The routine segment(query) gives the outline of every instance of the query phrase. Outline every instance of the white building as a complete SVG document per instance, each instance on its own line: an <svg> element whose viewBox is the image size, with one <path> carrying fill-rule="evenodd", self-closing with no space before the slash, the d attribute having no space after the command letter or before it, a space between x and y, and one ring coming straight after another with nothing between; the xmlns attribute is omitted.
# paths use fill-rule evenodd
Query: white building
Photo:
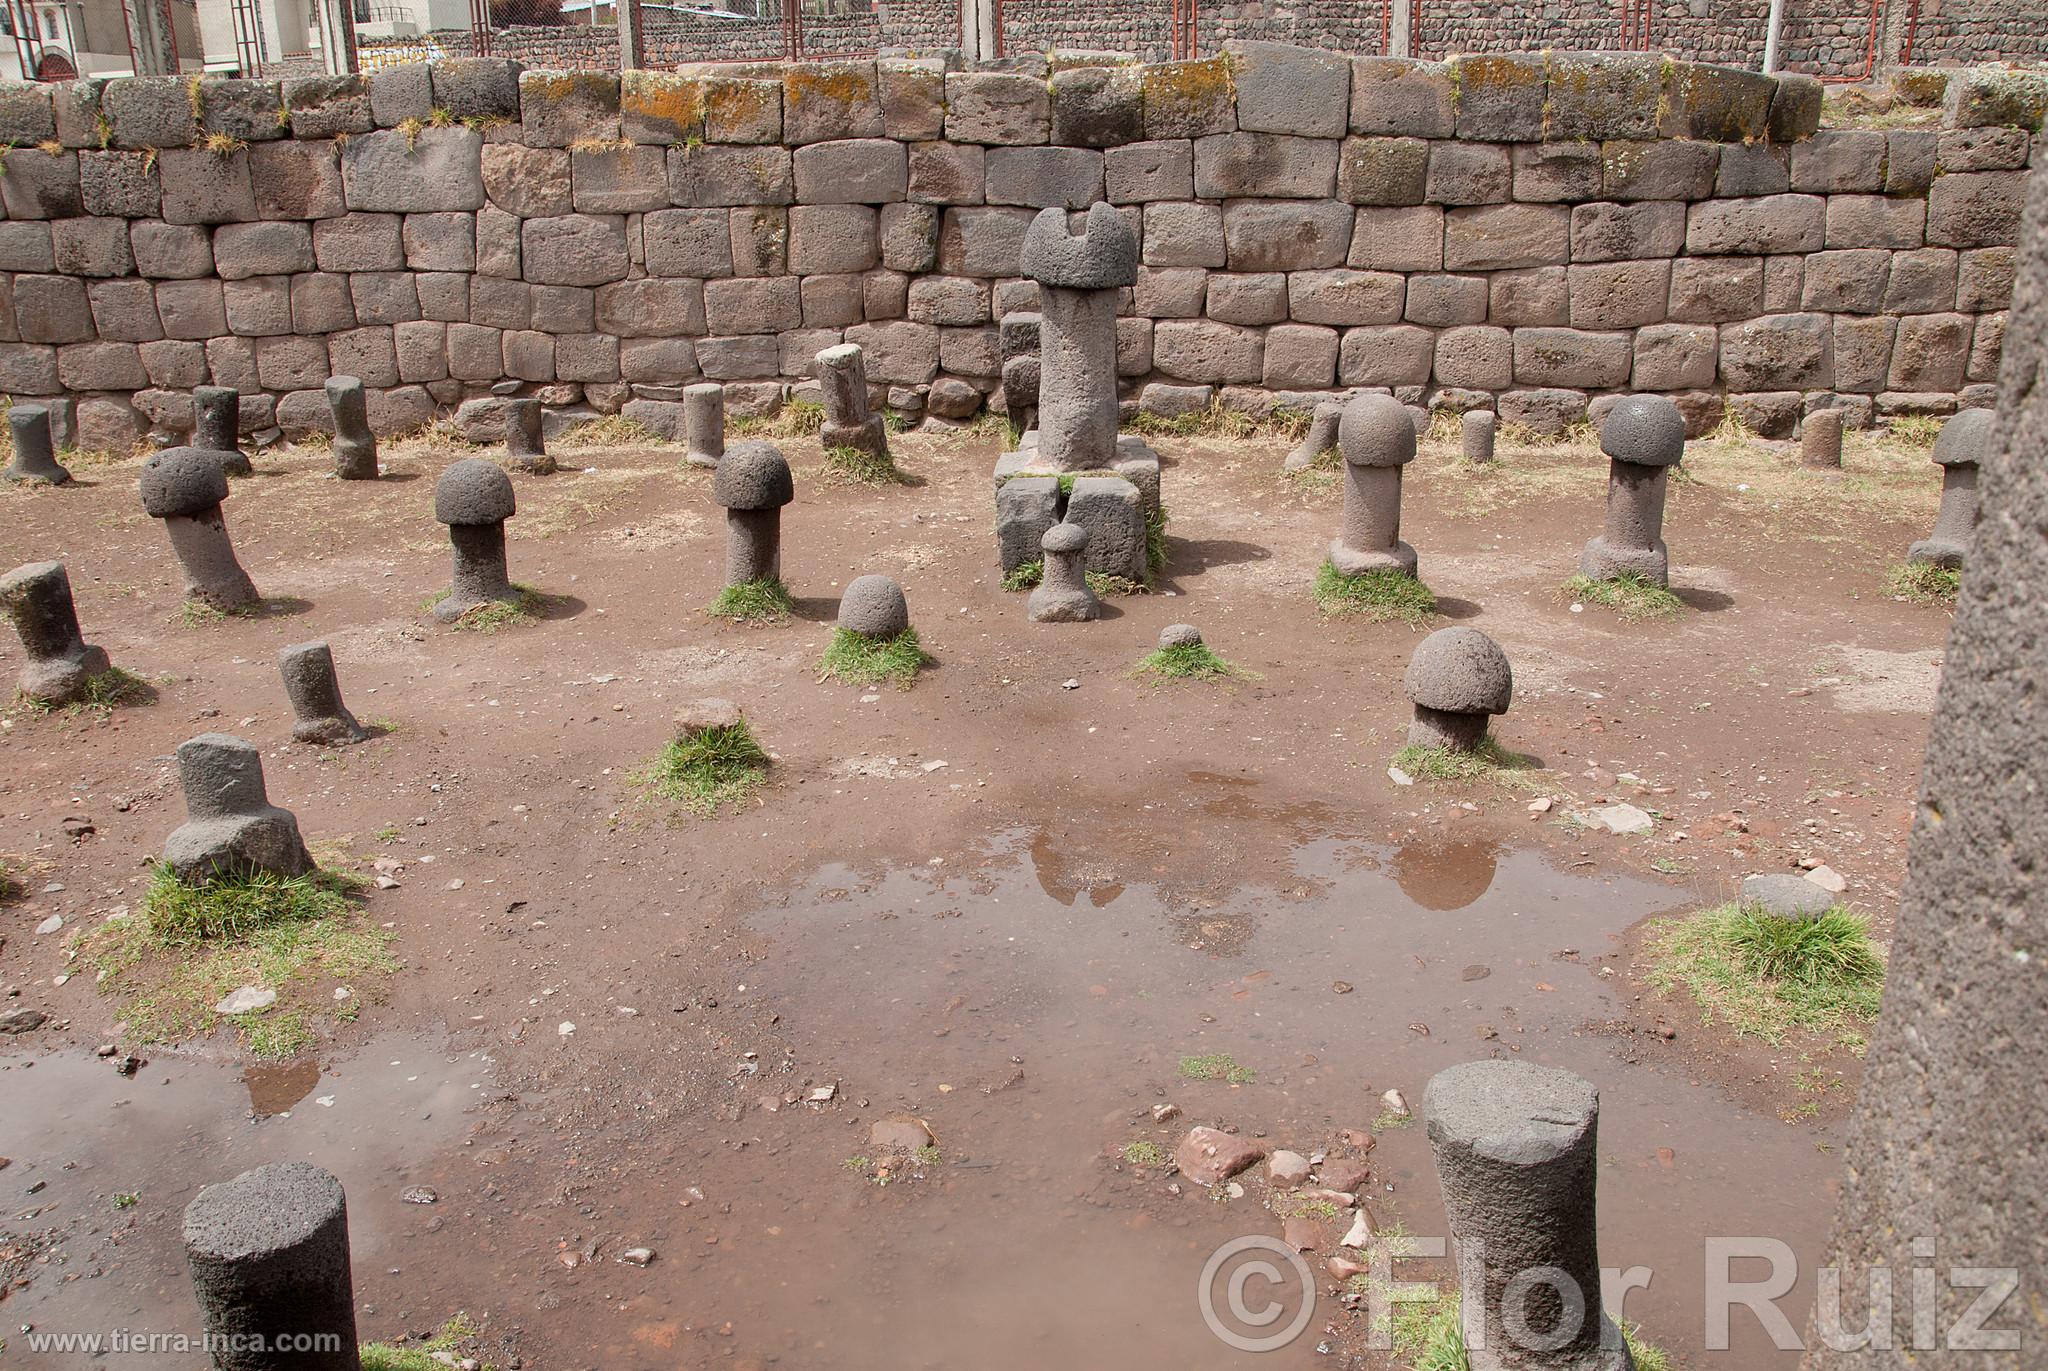
<svg viewBox="0 0 2048 1371"><path fill-rule="evenodd" d="M61 80L77 75L196 72L206 64L196 0L10 0L0 12L9 42L0 42L0 74L11 79L35 78Z"/></svg>

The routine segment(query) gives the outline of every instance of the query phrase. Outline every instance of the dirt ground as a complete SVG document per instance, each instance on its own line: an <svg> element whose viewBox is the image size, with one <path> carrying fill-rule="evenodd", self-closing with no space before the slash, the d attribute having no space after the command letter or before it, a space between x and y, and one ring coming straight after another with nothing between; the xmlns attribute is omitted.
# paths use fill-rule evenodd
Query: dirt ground
<svg viewBox="0 0 2048 1371"><path fill-rule="evenodd" d="M1517 678L1499 738L1543 767L1510 783L1402 784L1387 769L1408 717L1399 679L1419 629L1319 617L1307 593L1337 516L1334 477L1281 478L1285 439L1161 438L1171 557L1153 595L1123 598L1094 626L1034 626L994 572L989 436L899 436L908 485L868 489L823 481L814 439L788 440L800 497L783 515L793 621L751 629L706 618L723 569L721 512L673 448L555 445L564 473L519 480L511 571L551 597L543 621L489 635L444 630L420 612L448 575L431 489L450 443L393 444L378 485L334 482L318 450L263 453L226 505L228 525L272 612L187 625L168 543L135 499L136 462L86 468L74 489L0 491L0 565L64 558L88 637L157 688L154 702L101 715L13 711L0 731L0 804L24 895L0 912L0 1002L53 1015L0 1062L0 1271L8 1362L57 1368L154 1362L27 1350L24 1330L194 1329L178 1221L197 1186L279 1157L317 1160L347 1184L363 1337L422 1336L463 1310L483 1328L468 1350L497 1367L1178 1365L1234 1357L1206 1328L1194 1292L1206 1256L1227 1238L1282 1230L1262 1181L1213 1195L1123 1153L1207 1123L1371 1165L1365 1206L1377 1226L1444 1232L1423 1127L1381 1114L1453 1061L1508 1053L1577 1070L1602 1087L1602 1261L1658 1272L1625 1312L1683 1365L1793 1367L1739 1314L1734 1351L1705 1351L1702 1236L1760 1233L1810 1258L1824 1242L1857 1060L1819 1044L1739 1041L1645 985L1636 952L1644 920L1725 900L1742 873L1829 864L1883 936L1891 918L1948 611L1890 599L1883 576L1932 520L1939 475L1922 450L1862 439L1832 479L1757 441L1695 443L1666 520L1683 614L1636 624L1558 594L1600 517L1605 467L1587 447L1506 448L1494 470L1462 468L1434 441L1407 474L1404 530L1446 615L1500 640ZM135 1044L71 951L77 935L136 902L181 807L172 749L212 728L260 745L271 790L324 855L396 882L365 897L405 965L300 1064L251 1066L228 1033L181 1046ZM708 694L739 701L774 760L771 783L743 813L700 820L645 798L630 775L662 747L681 703ZM842 586L871 570L899 578L935 666L909 691L844 687L816 671ZM293 744L274 653L314 637L331 641L349 703L385 732L340 752ZM1320 1233L1315 1317L1277 1364L1386 1365L1320 1265L1341 1233ZM1185 620L1251 676L1228 684L1150 685L1129 675L1165 625ZM878 1175L871 1128L914 1118L937 1150ZM1654 832L1625 838L1573 820L1605 799L1653 811ZM1240 1079L1188 1080L1182 1059L1224 1054ZM92 1054L105 1042L147 1059L132 1078ZM1784 1302L1802 1328L1810 1283Z"/></svg>

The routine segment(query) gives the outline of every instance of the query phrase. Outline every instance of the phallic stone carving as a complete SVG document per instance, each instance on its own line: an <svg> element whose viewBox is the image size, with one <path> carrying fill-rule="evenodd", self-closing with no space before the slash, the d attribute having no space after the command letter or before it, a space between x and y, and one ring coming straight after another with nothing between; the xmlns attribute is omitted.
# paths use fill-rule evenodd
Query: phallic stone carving
<svg viewBox="0 0 2048 1371"><path fill-rule="evenodd" d="M185 597L224 612L232 612L259 602L257 590L236 557L220 508L230 489L218 452L190 446L167 449L146 459L138 484L145 512L162 521L185 576Z"/></svg>
<svg viewBox="0 0 2048 1371"><path fill-rule="evenodd" d="M725 417L723 388L718 382L700 382L685 387L682 401L687 463L707 470L716 468L725 451Z"/></svg>
<svg viewBox="0 0 2048 1371"><path fill-rule="evenodd" d="M254 474L253 465L240 444L240 393L231 387L217 386L200 386L193 389L194 418L193 445L219 454L223 470L229 477L248 477Z"/></svg>
<svg viewBox="0 0 2048 1371"><path fill-rule="evenodd" d="M451 624L472 610L495 602L516 603L520 597L508 577L504 524L516 511L516 499L510 478L499 465L479 458L465 458L450 465L436 483L435 518L448 527L454 557L450 592L432 608L435 619Z"/></svg>
<svg viewBox="0 0 2048 1371"><path fill-rule="evenodd" d="M0 579L0 608L10 616L28 658L19 676L19 689L25 697L51 705L67 705L85 699L92 680L111 668L107 652L83 641L66 567L59 561L22 565Z"/></svg>
<svg viewBox="0 0 2048 1371"><path fill-rule="evenodd" d="M358 377L336 376L326 380L325 390L335 428L332 453L335 475L341 480L375 480L379 474L376 438L368 423L366 387Z"/></svg>
<svg viewBox="0 0 2048 1371"><path fill-rule="evenodd" d="M1044 209L1026 231L1021 253L1021 271L1039 282L1041 364L1037 416L1040 462L1059 472L1110 467L1116 453L1117 424L1115 311L1117 290L1136 281L1137 239L1129 224L1112 206L1098 202L1089 209L1083 235L1068 235L1066 210Z"/></svg>
<svg viewBox="0 0 2048 1371"><path fill-rule="evenodd" d="M325 641L293 645L280 650L277 658L286 693L294 712L293 738L303 742L334 746L365 740L369 735L343 702L331 649Z"/></svg>
<svg viewBox="0 0 2048 1371"><path fill-rule="evenodd" d="M1494 459L1497 429L1497 415L1491 410L1468 410L1460 417L1461 453L1465 461L1476 464L1488 463Z"/></svg>
<svg viewBox="0 0 2048 1371"><path fill-rule="evenodd" d="M1433 632L1415 649L1404 677L1404 687L1415 709L1408 739L1411 745L1469 752L1477 748L1486 735L1491 716L1506 712L1512 696L1512 669L1503 651L1488 635L1472 627L1455 626Z"/></svg>
<svg viewBox="0 0 2048 1371"><path fill-rule="evenodd" d="M1662 395L1632 395L1615 404L1601 431L1601 448L1611 459L1604 531L1588 542L1581 556L1580 572L1593 580L1608 580L1628 573L1661 587L1669 584L1669 555L1661 531L1669 468L1682 460L1686 438L1684 417L1673 402Z"/></svg>
<svg viewBox="0 0 2048 1371"><path fill-rule="evenodd" d="M265 873L290 878L315 869L293 813L268 801L259 751L250 743L229 735L208 732L178 746L177 761L188 817L166 840L163 858L181 880L200 883L219 875Z"/></svg>
<svg viewBox="0 0 2048 1371"><path fill-rule="evenodd" d="M816 354L817 374L827 415L819 439L828 448L843 447L886 458L889 452L882 416L871 413L864 355L859 345L846 343L829 347Z"/></svg>
<svg viewBox="0 0 2048 1371"><path fill-rule="evenodd" d="M8 412L9 425L14 445L14 458L4 474L7 480L19 482L40 482L53 485L62 485L71 482L71 473L55 459L50 410L42 405L16 404Z"/></svg>
<svg viewBox="0 0 2048 1371"><path fill-rule="evenodd" d="M1041 583L1032 591L1028 604L1028 615L1035 622L1084 622L1099 619L1101 612L1100 602L1086 582L1086 556L1089 534L1080 525L1062 522L1055 525L1044 534L1041 543L1042 568Z"/></svg>
<svg viewBox="0 0 2048 1371"><path fill-rule="evenodd" d="M510 470L533 475L553 474L559 469L555 459L546 452L543 429L543 415L540 401L535 398L514 398L504 401L503 413L506 465Z"/></svg>
<svg viewBox="0 0 2048 1371"><path fill-rule="evenodd" d="M1344 410L1344 402L1335 400L1324 400L1315 405L1309 429L1301 441L1290 453L1284 463L1284 470L1299 471L1308 469L1325 453L1337 448L1339 428Z"/></svg>
<svg viewBox="0 0 2048 1371"><path fill-rule="evenodd" d="M1808 467L1823 469L1837 469L1841 468L1844 425L1844 413L1839 409L1830 408L1812 411L1803 418L1800 434L1802 463Z"/></svg>
<svg viewBox="0 0 2048 1371"><path fill-rule="evenodd" d="M727 512L727 585L780 578L780 509L794 500L793 478L786 459L772 443L755 440L732 444L719 463L713 479L713 497Z"/></svg>
<svg viewBox="0 0 2048 1371"><path fill-rule="evenodd" d="M1979 519L1978 476L1981 462L1990 455L1997 441L1996 416L1993 410L1979 408L1960 411L1945 424L1934 446L1933 460L1942 467L1943 487L1935 522L1929 538L1911 544L1907 556L1908 561L1961 569L1966 561Z"/></svg>
<svg viewBox="0 0 2048 1371"><path fill-rule="evenodd" d="M1355 396L1344 406L1339 428L1339 444L1345 463L1343 510L1339 533L1329 547L1329 559L1339 573L1349 576L1390 569L1414 577L1419 563L1414 548L1399 539L1402 468L1416 456L1415 424L1407 408L1389 396L1366 393Z"/></svg>
<svg viewBox="0 0 2048 1371"><path fill-rule="evenodd" d="M354 1308L345 1195L337 1178L305 1161L271 1163L201 1189L184 1211L183 1236L189 1271L210 1345L231 1350L214 1353L212 1364L221 1371L257 1371L286 1364L309 1371L358 1371L360 1363ZM287 1360L246 1349L304 1345L319 1350L294 1352Z"/></svg>

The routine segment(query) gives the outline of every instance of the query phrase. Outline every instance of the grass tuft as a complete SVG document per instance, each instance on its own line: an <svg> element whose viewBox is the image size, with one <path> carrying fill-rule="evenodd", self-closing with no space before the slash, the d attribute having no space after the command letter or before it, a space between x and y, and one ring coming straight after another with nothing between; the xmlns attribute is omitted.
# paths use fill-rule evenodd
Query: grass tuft
<svg viewBox="0 0 2048 1371"><path fill-rule="evenodd" d="M476 606L460 615L449 627L461 631L489 634L538 622L548 597L529 586L513 582L518 599L511 601L496 601ZM423 612L429 611L452 592L444 590L428 598L422 605Z"/></svg>
<svg viewBox="0 0 2048 1371"><path fill-rule="evenodd" d="M1016 592L1027 591L1035 588L1041 583L1043 576L1043 564L1041 559L1034 559L1020 564L1005 575L1002 584L1004 591Z"/></svg>
<svg viewBox="0 0 2048 1371"><path fill-rule="evenodd" d="M795 607L785 584L778 578L771 577L724 586L707 611L710 615L737 623L758 625L778 623L787 619Z"/></svg>
<svg viewBox="0 0 2048 1371"><path fill-rule="evenodd" d="M1417 578L1391 568L1347 576L1326 560L1318 569L1312 595L1319 611L1327 616L1364 615L1374 621L1398 620L1411 626L1422 623L1437 613L1435 595Z"/></svg>
<svg viewBox="0 0 2048 1371"><path fill-rule="evenodd" d="M1946 422L1944 418L1928 415L1899 415L1892 418L1887 425L1888 436L1895 442L1913 447L1925 449L1932 447Z"/></svg>
<svg viewBox="0 0 2048 1371"><path fill-rule="evenodd" d="M832 639L820 661L823 676L858 685L874 684L887 680L906 690L913 684L917 675L933 659L921 647L915 627L908 627L894 637L874 638L842 628L834 628Z"/></svg>
<svg viewBox="0 0 2048 1371"><path fill-rule="evenodd" d="M744 721L733 725L711 728L671 742L633 778L652 794L706 818L744 803L766 780L770 760Z"/></svg>
<svg viewBox="0 0 2048 1371"><path fill-rule="evenodd" d="M1633 573L1625 573L1614 578L1598 580L1582 575L1573 576L1561 589L1571 599L1613 609L1625 620L1640 621L1674 616L1682 610L1683 602L1668 589Z"/></svg>
<svg viewBox="0 0 2048 1371"><path fill-rule="evenodd" d="M1535 769L1532 760L1503 748L1489 732L1472 752L1464 752L1445 747L1405 746L1394 755L1391 764L1417 780L1442 781L1504 778L1504 774Z"/></svg>
<svg viewBox="0 0 2048 1371"><path fill-rule="evenodd" d="M1894 568L1888 573L1887 583L1890 594L1897 598L1922 605L1953 605L1959 594L1961 570L1924 562L1912 562Z"/></svg>
<svg viewBox="0 0 2048 1371"><path fill-rule="evenodd" d="M1416 1371L1469 1371L1470 1363L1462 1329L1459 1292L1454 1288L1440 1290L1434 1298L1396 1303L1391 1317L1392 1347L1395 1359ZM1617 1322L1637 1371L1671 1371L1667 1353L1642 1338L1638 1326L1623 1319Z"/></svg>
<svg viewBox="0 0 2048 1371"><path fill-rule="evenodd" d="M66 717L92 713L104 718L119 706L147 704L156 698L156 690L145 680L119 667L111 667L87 680L85 697L61 708ZM44 715L58 712L59 707L43 700L22 696L19 703L30 713Z"/></svg>
<svg viewBox="0 0 2048 1371"><path fill-rule="evenodd" d="M1149 584L1117 574L1092 570L1084 572L1084 581L1098 597L1117 597L1150 594Z"/></svg>
<svg viewBox="0 0 2048 1371"><path fill-rule="evenodd" d="M769 418L739 417L730 421L728 427L731 434L738 437L759 438L788 438L814 436L822 430L826 417L823 405L815 401L794 399L785 403L775 415Z"/></svg>
<svg viewBox="0 0 2048 1371"><path fill-rule="evenodd" d="M1168 557L1168 550L1165 529L1169 515L1163 504L1158 510L1148 513L1146 517L1146 558L1148 571L1155 574L1165 567Z"/></svg>
<svg viewBox="0 0 2048 1371"><path fill-rule="evenodd" d="M1681 918L1654 922L1646 946L1651 958L1650 981L1663 992L1683 986L1700 1006L1708 1022L1725 1021L1735 1032L1778 1045L1794 1027L1832 1036L1845 1045L1861 1048L1864 1028L1878 1013L1885 975L1886 951L1870 937L1867 920L1837 907L1812 920L1780 918L1754 905L1727 903Z"/></svg>
<svg viewBox="0 0 2048 1371"><path fill-rule="evenodd" d="M1161 680L1208 680L1243 677L1252 675L1218 655L1205 643L1197 642L1158 649L1141 659L1131 674Z"/></svg>
<svg viewBox="0 0 2048 1371"><path fill-rule="evenodd" d="M669 442L643 424L622 414L611 414L584 422L565 432L558 441L562 445L629 446L670 446Z"/></svg>
<svg viewBox="0 0 2048 1371"><path fill-rule="evenodd" d="M405 1347L380 1343L365 1343L360 1348L361 1371L445 1371L452 1362L435 1359L435 1353L452 1354L465 1342L480 1335L483 1329L465 1313L458 1313L437 1332L417 1346Z"/></svg>
<svg viewBox="0 0 2048 1371"><path fill-rule="evenodd" d="M1149 1140L1138 1140L1126 1144L1121 1150L1122 1159L1129 1165L1152 1168L1168 1166L1173 1161L1170 1155L1159 1143Z"/></svg>
<svg viewBox="0 0 2048 1371"><path fill-rule="evenodd" d="M363 882L352 874L320 869L291 879L260 872L220 875L202 884L187 884L160 863L135 913L109 920L82 939L79 949L98 973L101 990L131 995L122 1012L128 1033L141 1043L175 1041L206 1033L224 1021L213 1007L237 987L254 983L277 991L280 999L268 1009L227 1019L254 1056L283 1060L300 1054L316 1040L312 1019L324 999L304 993L312 982L328 980L355 985L399 969L389 947L393 934L366 924L347 896Z"/></svg>
<svg viewBox="0 0 2048 1371"><path fill-rule="evenodd" d="M1140 410L1123 428L1144 436L1169 437L1209 437L1242 439L1269 436L1297 442L1305 435L1312 420L1312 413L1290 408L1276 408L1263 417L1228 408L1218 399L1203 409L1168 417Z"/></svg>
<svg viewBox="0 0 2048 1371"><path fill-rule="evenodd" d="M848 446L826 447L822 466L828 475L843 483L872 486L905 484L904 474L897 468L891 455L887 452L876 454Z"/></svg>
<svg viewBox="0 0 2048 1371"><path fill-rule="evenodd" d="M203 145L206 151L218 157L227 157L247 150L248 145L247 141L237 136L223 132L215 132L207 135Z"/></svg>
<svg viewBox="0 0 2048 1371"><path fill-rule="evenodd" d="M1228 1054L1209 1054L1181 1058L1178 1071L1181 1077L1192 1080L1225 1080L1234 1084L1245 1084L1255 1081L1255 1072L1250 1068L1241 1066Z"/></svg>

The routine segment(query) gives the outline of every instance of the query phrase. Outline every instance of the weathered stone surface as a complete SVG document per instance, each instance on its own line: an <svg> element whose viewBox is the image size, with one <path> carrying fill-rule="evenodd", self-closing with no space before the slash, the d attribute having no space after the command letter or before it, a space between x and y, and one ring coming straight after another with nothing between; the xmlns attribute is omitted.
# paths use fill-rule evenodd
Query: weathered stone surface
<svg viewBox="0 0 2048 1371"><path fill-rule="evenodd" d="M592 287L623 279L627 275L628 259L624 220L619 215L571 215L528 220L522 225L522 273L529 283Z"/></svg>
<svg viewBox="0 0 2048 1371"><path fill-rule="evenodd" d="M1245 131L1327 138L1339 137L1346 131L1350 101L1350 62L1338 53L1269 42L1230 42L1223 49L1233 63L1238 128Z"/></svg>
<svg viewBox="0 0 2048 1371"><path fill-rule="evenodd" d="M1832 380L1832 330L1825 316L1806 314L1773 315L1724 326L1720 331L1722 381L1732 390L1767 391L1826 387Z"/></svg>
<svg viewBox="0 0 2048 1371"><path fill-rule="evenodd" d="M1457 91L1457 136L1462 139L1496 142L1532 142L1542 140L1547 87L1545 58L1539 54L1479 54L1456 57L1451 64Z"/></svg>
<svg viewBox="0 0 2048 1371"><path fill-rule="evenodd" d="M668 206L665 149L633 145L595 149L576 148L570 151L572 207L582 213L637 213Z"/></svg>
<svg viewBox="0 0 2048 1371"><path fill-rule="evenodd" d="M1432 144L1420 139L1381 137L1352 137L1340 144L1336 187L1337 197L1349 203L1364 205L1421 205L1428 193L1428 170ZM1435 146L1464 146L1439 143Z"/></svg>
<svg viewBox="0 0 2048 1371"><path fill-rule="evenodd" d="M1720 150L1715 143L1674 141L1643 142L1622 141L1603 144L1603 195L1613 200L1700 200L1712 193Z"/></svg>
<svg viewBox="0 0 2048 1371"><path fill-rule="evenodd" d="M1603 175L1601 145L1593 141L1512 145L1512 199L1535 203L1591 200L1600 197Z"/></svg>
<svg viewBox="0 0 2048 1371"><path fill-rule="evenodd" d="M668 149L668 170L671 203L682 206L742 206L791 204L795 198L792 153L785 147L707 145Z"/></svg>
<svg viewBox="0 0 2048 1371"><path fill-rule="evenodd" d="M945 137L957 142L999 145L1025 145L1046 143L1050 137L1051 97L1045 80L1015 73L987 72L948 73L945 79L946 112Z"/></svg>
<svg viewBox="0 0 2048 1371"><path fill-rule="evenodd" d="M1570 253L1573 263L1676 257L1683 249L1686 231L1686 207L1676 201L1598 202L1576 205L1571 208Z"/></svg>
<svg viewBox="0 0 2048 1371"><path fill-rule="evenodd" d="M1445 212L1444 239L1444 266L1451 270L1520 268L1564 263L1569 255L1570 211L1560 206L1511 204L1453 209Z"/></svg>
<svg viewBox="0 0 2048 1371"><path fill-rule="evenodd" d="M522 140L534 147L566 147L579 142L605 142L621 138L619 77L612 73L581 70L577 71L523 71L519 77Z"/></svg>
<svg viewBox="0 0 2048 1371"><path fill-rule="evenodd" d="M1965 249L2016 243L2026 175L2018 172L1985 172L1937 176L1929 193L1927 213L1927 243Z"/></svg>
<svg viewBox="0 0 2048 1371"><path fill-rule="evenodd" d="M845 139L810 144L797 149L792 160L796 199L807 204L876 204L903 199L908 187L908 159L904 144L888 139Z"/></svg>
<svg viewBox="0 0 2048 1371"><path fill-rule="evenodd" d="M1353 58L1349 128L1354 133L1449 139L1456 131L1457 84L1447 64L1381 57Z"/></svg>
<svg viewBox="0 0 2048 1371"><path fill-rule="evenodd" d="M1354 210L1337 201L1273 202L1244 200L1226 204L1223 217L1229 267L1237 271L1303 270L1334 267L1343 263L1351 242Z"/></svg>
<svg viewBox="0 0 2048 1371"><path fill-rule="evenodd" d="M1194 138L1229 132L1236 128L1235 104L1231 66L1226 58L1212 57L1201 59L1148 64L1141 69L1144 134L1147 139Z"/></svg>
<svg viewBox="0 0 2048 1371"><path fill-rule="evenodd" d="M1060 207L1072 210L1085 209L1103 197L1103 154L1092 149L1048 147L1001 147L988 149L985 162L986 202L992 205L1021 205L1035 208Z"/></svg>
<svg viewBox="0 0 2048 1371"><path fill-rule="evenodd" d="M323 139L368 132L375 127L368 81L358 74L336 76L311 76L290 78L281 83L282 97L289 116L294 139Z"/></svg>
<svg viewBox="0 0 2048 1371"><path fill-rule="evenodd" d="M457 120L494 120L517 121L520 116L520 91L521 65L513 59L484 57L445 59L433 62L432 92L435 105L447 109Z"/></svg>
<svg viewBox="0 0 2048 1371"><path fill-rule="evenodd" d="M427 128L411 139L399 130L383 130L350 138L341 149L341 169L345 196L350 210L417 212L478 210L485 202L480 135L465 127Z"/></svg>
<svg viewBox="0 0 2048 1371"><path fill-rule="evenodd" d="M1712 386L1717 372L1718 330L1708 324L1653 324L1635 333L1631 385L1639 391L1684 390Z"/></svg>
<svg viewBox="0 0 2048 1371"><path fill-rule="evenodd" d="M1525 385L1595 389L1619 387L1627 383L1632 360L1631 338L1625 333L1589 332L1569 328L1519 328L1514 335L1514 380Z"/></svg>
<svg viewBox="0 0 2048 1371"><path fill-rule="evenodd" d="M1512 335L1508 329L1494 326L1469 325L1447 328L1436 336L1434 378L1439 385L1492 391L1507 389L1513 383Z"/></svg>
<svg viewBox="0 0 2048 1371"><path fill-rule="evenodd" d="M1655 135L1665 63L1663 59L1646 54L1551 53L1548 64L1546 99L1543 114L1542 137L1547 140L1598 139L1648 139Z"/></svg>
<svg viewBox="0 0 2048 1371"><path fill-rule="evenodd" d="M1155 326L1153 344L1155 368L1166 374L1187 381L1213 383L1256 383L1263 375L1263 336L1255 330L1202 320L1161 321Z"/></svg>
<svg viewBox="0 0 2048 1371"><path fill-rule="evenodd" d="M1059 146L1112 148L1139 142L1145 137L1140 72L1135 68L1094 67L1058 72L1051 79L1051 142Z"/></svg>
<svg viewBox="0 0 2048 1371"><path fill-rule="evenodd" d="M89 151L77 154L82 212L91 215L106 215L130 218L154 218L161 210L161 190L154 159L146 153L111 151Z"/></svg>
<svg viewBox="0 0 2048 1371"><path fill-rule="evenodd" d="M1430 330L1409 325L1364 326L1347 330L1342 335L1338 364L1338 380L1341 385L1376 387L1419 386L1427 383L1434 361L1434 338Z"/></svg>
<svg viewBox="0 0 2048 1371"><path fill-rule="evenodd" d="M869 62L810 62L787 65L783 75L783 140L798 145L835 139L882 137L886 132L876 66Z"/></svg>
<svg viewBox="0 0 2048 1371"><path fill-rule="evenodd" d="M1689 207L1686 248L1693 255L1776 253L1804 253L1819 250L1823 246L1825 202L1820 196L1791 194L1700 203Z"/></svg>

